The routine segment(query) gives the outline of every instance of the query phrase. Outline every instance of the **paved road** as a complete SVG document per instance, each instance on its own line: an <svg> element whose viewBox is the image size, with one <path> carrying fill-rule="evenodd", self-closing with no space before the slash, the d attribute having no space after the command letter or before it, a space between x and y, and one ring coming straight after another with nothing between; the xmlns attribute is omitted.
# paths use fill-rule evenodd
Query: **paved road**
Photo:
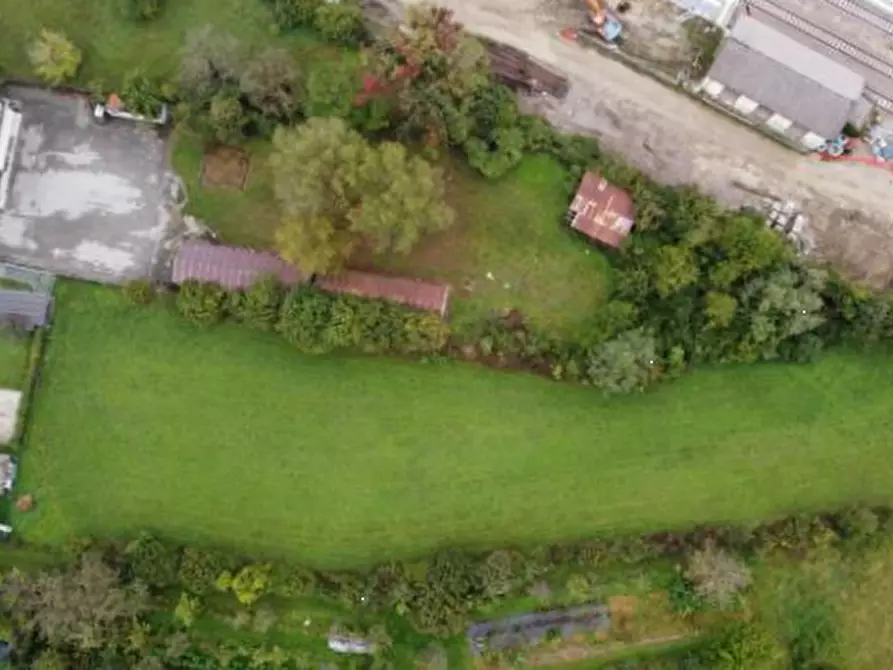
<svg viewBox="0 0 893 670"><path fill-rule="evenodd" d="M563 102L542 100L541 108L553 123L570 130L591 134L663 183L691 183L733 207L754 200L754 191L792 199L802 204L812 223L819 253L856 277L881 285L890 285L893 275L893 175L880 169L850 164L827 165L795 153L727 117L686 96L593 51L564 43L556 37L556 30L579 16L578 8L553 1L544 4L538 0L440 0L440 4L450 7L469 30L519 47L567 74L572 82L571 92Z"/></svg>

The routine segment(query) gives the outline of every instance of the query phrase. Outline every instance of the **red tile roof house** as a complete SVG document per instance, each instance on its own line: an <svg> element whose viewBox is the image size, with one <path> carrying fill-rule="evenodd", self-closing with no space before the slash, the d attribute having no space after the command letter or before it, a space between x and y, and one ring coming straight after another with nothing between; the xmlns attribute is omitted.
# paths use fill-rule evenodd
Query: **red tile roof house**
<svg viewBox="0 0 893 670"><path fill-rule="evenodd" d="M448 285L408 278L394 277L350 270L335 276L311 278L273 253L222 245L203 240L188 240L181 245L173 259L172 282L177 285L189 279L218 283L228 290L240 290L248 288L263 275L274 273L283 284L290 285L313 281L314 285L329 292L355 295L364 298L389 300L415 309L434 312L443 317L447 311L450 293Z"/></svg>
<svg viewBox="0 0 893 670"><path fill-rule="evenodd" d="M608 183L605 179L592 172L587 172L583 177L577 192L569 208L568 217L571 227L581 232L596 241L613 248L619 248L624 240L629 234L634 224L634 206L631 196L621 189Z"/></svg>

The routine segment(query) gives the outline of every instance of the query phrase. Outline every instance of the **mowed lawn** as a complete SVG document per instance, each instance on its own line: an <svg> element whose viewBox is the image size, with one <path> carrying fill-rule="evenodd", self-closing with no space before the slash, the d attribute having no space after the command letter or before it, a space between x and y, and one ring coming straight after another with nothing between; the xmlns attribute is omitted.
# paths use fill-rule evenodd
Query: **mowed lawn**
<svg viewBox="0 0 893 670"><path fill-rule="evenodd" d="M57 315L36 400L19 491L36 494L37 509L14 517L14 526L28 542L59 543L80 535L131 535L145 528L188 542L236 545L247 554L282 556L319 565L351 565L421 554L442 546L489 546L562 540L598 534L661 529L708 521L760 519L795 508L818 508L863 499L889 499L893 486L893 453L890 448L893 360L884 356L832 355L814 366L762 365L697 373L645 395L607 400L592 390L524 375L457 364L424 364L380 358L304 357L275 338L233 325L198 331L160 304L148 309L131 308L113 289L63 282L58 286Z"/></svg>

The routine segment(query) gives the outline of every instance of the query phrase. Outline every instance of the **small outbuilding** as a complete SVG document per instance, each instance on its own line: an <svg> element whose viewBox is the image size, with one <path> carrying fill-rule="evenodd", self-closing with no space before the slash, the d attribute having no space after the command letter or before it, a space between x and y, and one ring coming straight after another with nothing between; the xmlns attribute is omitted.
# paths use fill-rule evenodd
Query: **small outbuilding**
<svg viewBox="0 0 893 670"><path fill-rule="evenodd" d="M338 275L322 277L316 280L315 285L322 289L333 293L348 294L364 298L386 300L398 303L415 309L434 312L443 317L447 312L450 293L449 285L410 278L389 276L349 270Z"/></svg>
<svg viewBox="0 0 893 670"><path fill-rule="evenodd" d="M295 285L305 282L308 278L296 267L288 263L274 253L217 244L206 240L195 239L185 241L177 251L173 261L172 282L178 286L188 280L196 280L204 282L216 282L228 290L243 290L248 288L264 275L276 275L284 285Z"/></svg>
<svg viewBox="0 0 893 670"><path fill-rule="evenodd" d="M586 172L583 177L577 192L569 208L568 220L572 228L579 231L594 240L612 248L619 248L623 241L630 233L634 224L634 204L631 196L623 190L612 185L600 176L592 172Z"/></svg>
<svg viewBox="0 0 893 670"><path fill-rule="evenodd" d="M51 314L54 278L51 274L30 268L9 263L0 263L0 323L8 325L21 330L30 331L47 324Z"/></svg>
<svg viewBox="0 0 893 670"><path fill-rule="evenodd" d="M52 299L49 294L33 292L27 290L5 289L0 289L0 321L15 328L27 331L46 325L49 317Z"/></svg>

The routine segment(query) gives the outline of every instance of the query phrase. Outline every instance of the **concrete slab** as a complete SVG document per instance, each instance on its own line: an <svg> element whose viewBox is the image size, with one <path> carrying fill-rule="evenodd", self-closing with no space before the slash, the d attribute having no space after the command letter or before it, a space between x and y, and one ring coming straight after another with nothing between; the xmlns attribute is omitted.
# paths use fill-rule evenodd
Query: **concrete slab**
<svg viewBox="0 0 893 670"><path fill-rule="evenodd" d="M15 434L22 394L21 391L9 389L0 389L0 444L8 444Z"/></svg>
<svg viewBox="0 0 893 670"><path fill-rule="evenodd" d="M153 128L115 121L99 124L93 118L88 100L82 96L62 94L35 88L7 86L1 94L20 102L23 119L9 198L5 210L0 213L0 257L60 274L105 282L117 282L152 274L161 243L169 232L165 170L166 148L164 139Z"/></svg>

